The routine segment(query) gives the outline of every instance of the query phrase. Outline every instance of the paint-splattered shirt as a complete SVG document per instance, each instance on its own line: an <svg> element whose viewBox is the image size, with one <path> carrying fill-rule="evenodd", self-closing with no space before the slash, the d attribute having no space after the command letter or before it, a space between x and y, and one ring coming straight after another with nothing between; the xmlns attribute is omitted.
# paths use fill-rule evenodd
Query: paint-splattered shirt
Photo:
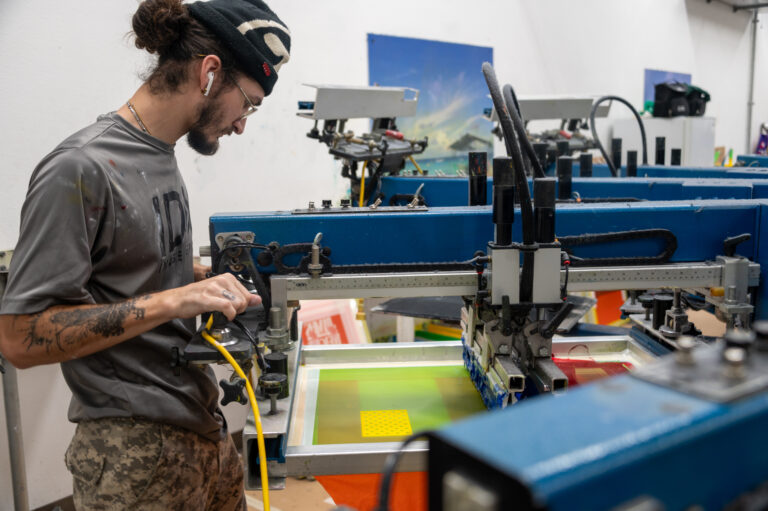
<svg viewBox="0 0 768 511"><path fill-rule="evenodd" d="M135 128L114 112L100 117L97 122L68 138L41 161L32 176L21 216L21 234L15 250L0 314L33 314L55 305L114 303L145 294L182 286L193 281L193 250L188 196L171 146ZM73 394L69 412L70 421L110 417L140 417L180 426L217 441L225 423L216 403L218 392L211 369L183 368L177 376L171 366L173 347L182 351L194 331L194 320L174 320L136 337L92 355L61 363L62 372Z"/></svg>

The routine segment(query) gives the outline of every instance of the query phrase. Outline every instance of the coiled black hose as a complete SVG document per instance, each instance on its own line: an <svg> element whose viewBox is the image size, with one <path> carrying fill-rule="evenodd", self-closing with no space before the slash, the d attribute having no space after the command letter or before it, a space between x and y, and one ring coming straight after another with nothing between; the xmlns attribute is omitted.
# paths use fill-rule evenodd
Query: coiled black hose
<svg viewBox="0 0 768 511"><path fill-rule="evenodd" d="M536 177L547 177L536 155L532 145L528 137L514 90L511 85L507 84L503 88L503 96L508 110L512 119L514 127L521 145L525 152L528 161L535 174Z"/></svg>
<svg viewBox="0 0 768 511"><path fill-rule="evenodd" d="M521 209L523 241L524 245L534 246L535 242L535 228L532 204L527 178L525 175L522 154L509 112L504 102L494 70L490 63L486 62L481 66L495 108L500 121L508 155L512 158L515 169L515 176ZM520 287L520 302L528 302L532 301L533 278L533 252L529 250L523 252L523 268Z"/></svg>
<svg viewBox="0 0 768 511"><path fill-rule="evenodd" d="M605 160L614 178L619 176L618 170L613 162L606 152L597 134L595 126L595 118L597 110L600 104L606 101L613 100L620 102L630 109L638 122L641 134L643 159L641 164L646 165L648 164L646 131L643 122L639 114L636 110L629 102L622 98L617 96L605 96L598 99L593 105L590 114L590 127L593 138L597 146Z"/></svg>

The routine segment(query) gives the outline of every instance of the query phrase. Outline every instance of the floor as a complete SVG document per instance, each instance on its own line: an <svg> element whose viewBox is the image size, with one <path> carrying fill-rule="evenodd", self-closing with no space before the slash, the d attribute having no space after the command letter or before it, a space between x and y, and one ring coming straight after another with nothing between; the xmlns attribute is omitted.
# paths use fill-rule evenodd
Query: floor
<svg viewBox="0 0 768 511"><path fill-rule="evenodd" d="M270 505L271 511L324 511L333 509L335 506L332 500L320 483L315 480L305 479L287 478L286 483L286 489L284 490L270 492ZM248 491L246 497L249 511L260 511L264 509L262 502L262 495L260 491Z"/></svg>

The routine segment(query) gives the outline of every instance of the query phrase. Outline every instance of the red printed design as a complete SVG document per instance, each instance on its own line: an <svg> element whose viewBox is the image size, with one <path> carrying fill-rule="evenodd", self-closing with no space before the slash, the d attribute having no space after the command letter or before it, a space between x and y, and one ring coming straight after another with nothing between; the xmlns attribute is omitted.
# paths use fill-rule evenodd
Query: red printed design
<svg viewBox="0 0 768 511"><path fill-rule="evenodd" d="M264 62L262 65L264 72L266 76L270 76L271 75L271 71L269 66L268 63Z"/></svg>

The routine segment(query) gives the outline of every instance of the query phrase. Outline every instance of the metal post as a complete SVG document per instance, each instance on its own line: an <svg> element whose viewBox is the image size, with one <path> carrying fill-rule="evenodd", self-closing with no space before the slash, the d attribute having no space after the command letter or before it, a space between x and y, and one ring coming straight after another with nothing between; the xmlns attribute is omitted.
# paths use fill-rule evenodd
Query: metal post
<svg viewBox="0 0 768 511"><path fill-rule="evenodd" d="M22 436L20 408L16 368L7 363L3 363L5 370L3 377L3 390L7 431L10 459L14 505L15 511L26 511L30 510L28 498L25 463Z"/></svg>
<svg viewBox="0 0 768 511"><path fill-rule="evenodd" d="M751 39L750 69L749 74L749 88L747 108L747 120L746 143L746 149L745 154L750 154L752 151L751 141L752 131L752 122L754 103L754 80L756 61L756 45L758 22L758 11L756 8L753 12L752 22Z"/></svg>
<svg viewBox="0 0 768 511"><path fill-rule="evenodd" d="M17 375L16 368L4 360L0 353L0 366L4 367L3 382L3 392L12 483L12 487L15 511L28 511L29 509L24 452L23 448L20 407ZM0 255L0 298L4 294L7 278L7 269L12 251L2 251Z"/></svg>

